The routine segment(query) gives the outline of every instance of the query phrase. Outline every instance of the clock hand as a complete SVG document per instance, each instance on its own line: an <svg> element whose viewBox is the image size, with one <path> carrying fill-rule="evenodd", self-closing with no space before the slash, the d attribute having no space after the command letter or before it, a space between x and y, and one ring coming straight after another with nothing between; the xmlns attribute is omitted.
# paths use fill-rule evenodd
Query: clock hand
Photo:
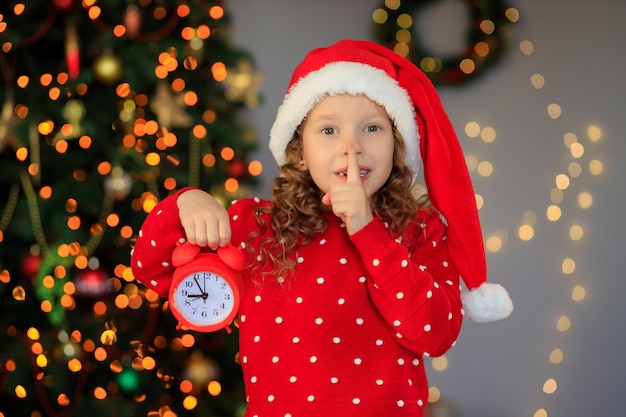
<svg viewBox="0 0 626 417"><path fill-rule="evenodd" d="M203 274L203 283L202 296L204 304L207 304L208 292L206 292L206 274ZM200 286L197 280L196 279L196 283ZM196 278L194 274L194 276L194 281Z"/></svg>
<svg viewBox="0 0 626 417"><path fill-rule="evenodd" d="M201 298L205 295L201 294L188 294L187 297L190 298Z"/></svg>
<svg viewBox="0 0 626 417"><path fill-rule="evenodd" d="M194 278L193 276L195 282L202 293L203 295L203 297L206 293L200 285L195 275L194 274Z"/></svg>

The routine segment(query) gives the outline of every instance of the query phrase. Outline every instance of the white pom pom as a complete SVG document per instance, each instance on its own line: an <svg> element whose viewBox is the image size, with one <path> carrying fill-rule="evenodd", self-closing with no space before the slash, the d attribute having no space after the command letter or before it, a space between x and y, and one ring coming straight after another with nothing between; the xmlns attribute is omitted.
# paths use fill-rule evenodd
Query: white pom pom
<svg viewBox="0 0 626 417"><path fill-rule="evenodd" d="M472 321L479 322L490 322L500 320L509 316L513 309L513 305L508 293L505 288L498 284L483 282L480 286L469 291L465 291L461 294L464 308L467 315Z"/></svg>

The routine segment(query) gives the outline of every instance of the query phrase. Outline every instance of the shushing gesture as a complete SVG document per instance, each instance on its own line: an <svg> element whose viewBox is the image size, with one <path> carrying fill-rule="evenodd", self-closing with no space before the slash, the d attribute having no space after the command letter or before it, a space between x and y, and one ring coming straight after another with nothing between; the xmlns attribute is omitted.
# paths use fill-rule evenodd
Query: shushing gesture
<svg viewBox="0 0 626 417"><path fill-rule="evenodd" d="M355 148L355 144L352 141L347 143L346 168L346 176L338 176L331 182L329 191L322 197L322 203L326 205L330 205L334 214L339 217L346 225L346 229L349 235L356 233L371 221L373 217L371 210L369 198L364 187L360 174L361 169L359 165L357 152Z"/></svg>
<svg viewBox="0 0 626 417"><path fill-rule="evenodd" d="M231 241L231 232L230 219L227 211L216 199L209 194L199 189L195 189L186 191L179 195L177 202L179 210L179 216L188 242L203 247L207 246L214 250L220 247L226 246Z"/></svg>

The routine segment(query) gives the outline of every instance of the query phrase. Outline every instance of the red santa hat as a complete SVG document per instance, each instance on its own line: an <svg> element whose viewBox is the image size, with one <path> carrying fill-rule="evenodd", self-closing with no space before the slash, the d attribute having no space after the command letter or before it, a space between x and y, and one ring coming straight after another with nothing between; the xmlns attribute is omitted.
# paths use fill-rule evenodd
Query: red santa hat
<svg viewBox="0 0 626 417"><path fill-rule="evenodd" d="M507 291L500 285L487 282L486 260L481 229L473 188L460 144L434 87L425 74L409 61L383 46L369 41L343 40L329 46L311 51L295 69L286 94L270 133L269 147L278 164L282 165L286 162L285 149L304 118L326 96L343 94L364 95L384 107L406 143L406 163L417 178L422 163L426 186L431 202L444 217L448 227L447 239L451 258L468 290L463 292L462 297L465 311L470 318L478 322L494 321L505 318L511 313L513 306Z"/></svg>

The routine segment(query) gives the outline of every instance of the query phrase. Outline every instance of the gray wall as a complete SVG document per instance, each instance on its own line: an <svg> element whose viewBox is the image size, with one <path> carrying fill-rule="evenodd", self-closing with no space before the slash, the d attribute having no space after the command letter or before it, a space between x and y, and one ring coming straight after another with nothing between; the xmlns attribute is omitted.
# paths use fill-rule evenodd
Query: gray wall
<svg viewBox="0 0 626 417"><path fill-rule="evenodd" d="M542 408L552 417L623 416L626 391L625 327L626 253L624 242L626 151L623 123L626 118L626 56L623 45L626 40L626 0L510 0L521 12L521 20L514 26L513 45L503 62L481 79L462 88L440 88L441 97L467 154L493 163L494 174L485 178L472 170L476 191L486 202L480 212L486 237L496 234L505 238L501 251L488 254L490 280L507 286L515 302L515 311L508 320L492 324L466 323L456 346L446 356L449 364L444 371L429 370L431 384L439 389L445 399L458 407L461 417L531 417ZM370 13L383 2L376 0L229 0L236 43L252 52L266 80L262 88L264 104L246 114L262 137L262 149L257 155L264 164L264 185L255 193L266 198L276 166L266 150L266 139L292 70L310 48L328 44L344 37L371 39ZM443 0L429 14L423 13L416 17L435 34L429 42L441 49L455 45L465 21L454 0ZM556 175L567 172L570 162L579 162L584 172L572 180L561 203L562 217L554 222L545 217ZM490 144L467 136L463 129L470 120L495 129L498 138ZM524 242L516 235L527 211L537 214L534 239ZM566 133L574 133L586 151L580 159L574 159L562 140ZM585 234L581 241L571 241L568 231L573 223L583 226ZM586 210L579 207L576 200L582 191L593 195L593 205ZM589 124L602 128L601 141L591 142L586 134ZM581 301L573 301L570 294L576 284L586 288L586 297ZM605 166L601 175L591 175L587 165L596 158ZM565 275L560 267L565 257L576 261L576 271ZM531 85L529 77L537 72L545 77L545 86L538 90ZM552 120L545 109L551 102L561 106L562 116ZM525 56L517 45L524 39L533 42L535 52ZM555 347L563 351L563 362L553 365L548 358ZM545 394L542 385L551 377L557 382L557 392ZM572 324L567 331L557 331L557 320L566 315ZM446 32L436 27L451 28Z"/></svg>

